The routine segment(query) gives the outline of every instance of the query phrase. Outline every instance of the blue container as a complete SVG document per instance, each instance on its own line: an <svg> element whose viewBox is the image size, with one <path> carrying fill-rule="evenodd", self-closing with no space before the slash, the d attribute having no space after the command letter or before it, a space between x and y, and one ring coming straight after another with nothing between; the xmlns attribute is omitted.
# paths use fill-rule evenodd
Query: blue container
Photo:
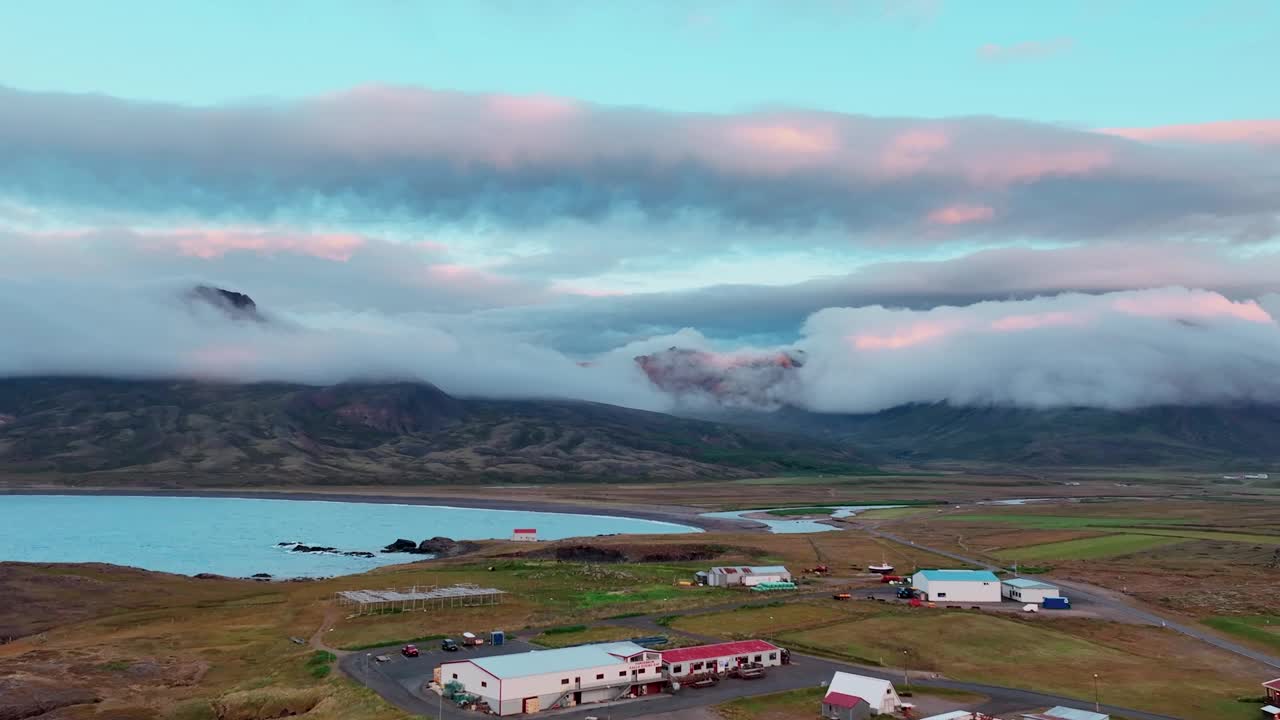
<svg viewBox="0 0 1280 720"><path fill-rule="evenodd" d="M491 634L491 644L495 646L503 645L505 641L505 635L504 631L493 631Z"/></svg>
<svg viewBox="0 0 1280 720"><path fill-rule="evenodd" d="M1068 598L1062 597L1048 597L1044 599L1043 606L1046 609L1070 609L1070 602Z"/></svg>

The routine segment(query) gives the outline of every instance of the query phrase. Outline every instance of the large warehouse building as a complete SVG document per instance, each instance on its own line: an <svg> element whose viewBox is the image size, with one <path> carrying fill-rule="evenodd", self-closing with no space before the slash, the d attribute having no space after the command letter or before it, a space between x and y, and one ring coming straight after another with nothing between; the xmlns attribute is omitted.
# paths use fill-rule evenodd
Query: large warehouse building
<svg viewBox="0 0 1280 720"><path fill-rule="evenodd" d="M783 664L785 653L783 649L763 640L748 640L661 651L663 673L671 679L678 681L695 676L713 673L723 674L734 667L753 664L769 667Z"/></svg>
<svg viewBox="0 0 1280 720"><path fill-rule="evenodd" d="M613 700L660 691L666 685L661 670L661 654L629 642L616 642L470 659L440 665L439 682L446 684L452 681L460 682L467 692L478 696L487 703L494 713L504 716Z"/></svg>
<svg viewBox="0 0 1280 720"><path fill-rule="evenodd" d="M1001 581L1001 590L1003 597L1019 602L1041 604L1048 597L1060 597L1059 589L1054 585L1026 578L1014 578Z"/></svg>
<svg viewBox="0 0 1280 720"><path fill-rule="evenodd" d="M708 585L720 587L737 586L753 586L761 583L776 582L789 582L792 578L791 573L784 566L727 566L725 567L712 567L705 575L698 573L699 579Z"/></svg>
<svg viewBox="0 0 1280 720"><path fill-rule="evenodd" d="M1001 583L994 573L987 571L943 569L920 570L912 578L912 585L926 600L941 602L990 602L997 603L1001 601Z"/></svg>

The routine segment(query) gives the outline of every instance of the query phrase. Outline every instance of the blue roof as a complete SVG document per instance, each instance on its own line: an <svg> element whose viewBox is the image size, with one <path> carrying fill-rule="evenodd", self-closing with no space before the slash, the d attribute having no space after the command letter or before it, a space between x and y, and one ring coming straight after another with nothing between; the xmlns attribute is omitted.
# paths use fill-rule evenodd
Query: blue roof
<svg viewBox="0 0 1280 720"><path fill-rule="evenodd" d="M998 582L998 578L991 571L975 570L941 569L919 571L928 581L965 581Z"/></svg>
<svg viewBox="0 0 1280 720"><path fill-rule="evenodd" d="M629 642L595 644L506 655L470 659L471 662L498 678L505 679L607 666L621 662L620 658L646 652L645 648Z"/></svg>
<svg viewBox="0 0 1280 720"><path fill-rule="evenodd" d="M1054 585L1027 578L1014 578L1001 581L1005 584L1018 588L1029 589L1033 588L1042 589L1058 589Z"/></svg>

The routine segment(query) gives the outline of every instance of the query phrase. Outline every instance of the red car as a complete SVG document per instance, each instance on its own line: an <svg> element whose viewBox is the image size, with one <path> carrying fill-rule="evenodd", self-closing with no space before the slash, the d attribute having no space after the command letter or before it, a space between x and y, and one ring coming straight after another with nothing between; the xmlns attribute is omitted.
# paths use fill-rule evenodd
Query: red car
<svg viewBox="0 0 1280 720"><path fill-rule="evenodd" d="M419 651L417 647L412 644L408 644L403 647L401 651L405 657L419 657Z"/></svg>

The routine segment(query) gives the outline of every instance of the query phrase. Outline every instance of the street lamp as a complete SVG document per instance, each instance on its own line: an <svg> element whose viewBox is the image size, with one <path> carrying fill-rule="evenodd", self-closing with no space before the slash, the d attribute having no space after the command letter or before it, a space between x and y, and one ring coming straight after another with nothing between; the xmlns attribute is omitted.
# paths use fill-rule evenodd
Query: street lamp
<svg viewBox="0 0 1280 720"><path fill-rule="evenodd" d="M1093 675L1095 695L1095 712L1100 712L1099 693L1098 684L1099 680L1099 676L1096 672Z"/></svg>
<svg viewBox="0 0 1280 720"><path fill-rule="evenodd" d="M908 690L910 690L908 667L909 661L909 651L906 649L903 650L904 660L904 682Z"/></svg>

